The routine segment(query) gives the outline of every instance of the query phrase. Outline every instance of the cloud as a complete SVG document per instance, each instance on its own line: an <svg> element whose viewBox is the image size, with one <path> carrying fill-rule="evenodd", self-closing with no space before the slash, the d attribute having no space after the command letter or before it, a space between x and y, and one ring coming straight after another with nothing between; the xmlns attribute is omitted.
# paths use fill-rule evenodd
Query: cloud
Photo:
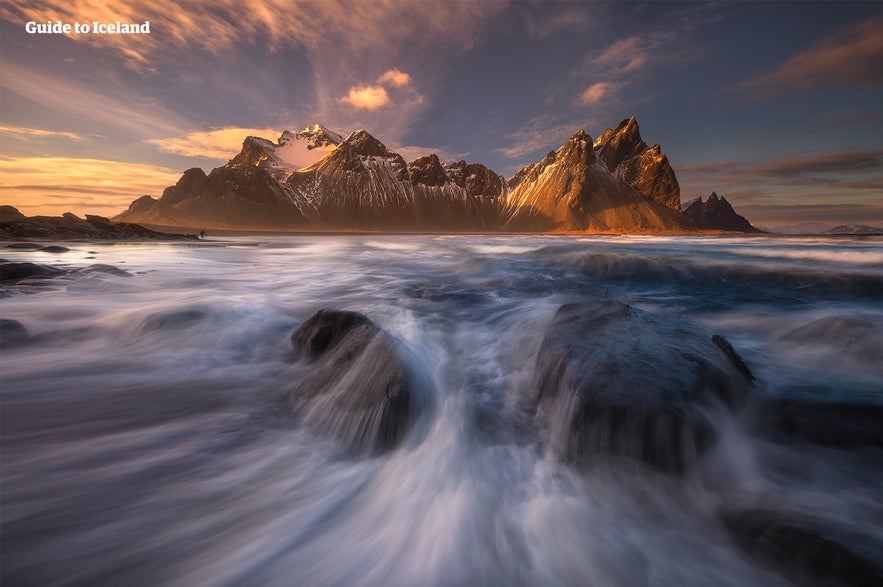
<svg viewBox="0 0 883 587"><path fill-rule="evenodd" d="M857 223L869 225L883 224L883 206L872 204L797 204L793 205L771 204L749 204L740 206L739 213L749 217L753 223L757 223L775 226L811 222L818 222L828 224Z"/></svg>
<svg viewBox="0 0 883 587"><path fill-rule="evenodd" d="M678 166L678 172L695 176L715 176L747 178L755 177L765 182L774 181L789 183L803 180L808 176L814 181L833 174L852 174L883 169L883 150L863 150L861 151L843 151L809 155L785 157L767 162L733 161L722 161Z"/></svg>
<svg viewBox="0 0 883 587"><path fill-rule="evenodd" d="M734 90L749 97L768 98L776 95L830 88L834 86L876 86L883 82L883 15L842 28L821 40L807 50L797 54L767 73L739 84Z"/></svg>
<svg viewBox="0 0 883 587"><path fill-rule="evenodd" d="M16 127L0 126L0 134L4 134L13 136L21 140L39 139L59 137L75 141L82 141L83 137L75 133L60 131L53 131L22 127Z"/></svg>
<svg viewBox="0 0 883 587"><path fill-rule="evenodd" d="M588 87L579 97L578 103L584 105L591 105L599 103L606 98L610 98L616 91L619 86L612 82L597 82Z"/></svg>
<svg viewBox="0 0 883 587"><path fill-rule="evenodd" d="M401 87L409 85L411 81L410 75L401 71L396 68L394 68L384 72L378 79L376 83L383 84L387 83L397 87Z"/></svg>
<svg viewBox="0 0 883 587"><path fill-rule="evenodd" d="M354 49L374 48L409 41L414 45L433 38L455 39L464 44L470 44L476 40L474 24L504 7L496 3L453 2L445 6L445 18L439 18L438 7L430 3L383 0L372 2L351 2L343 0L326 0L322 2L291 2L287 0L252 0L245 11L240 3L229 0L205 0L182 3L178 0L45 0L35 4L27 0L9 0L0 7L0 16L12 22L53 21L150 22L152 32L148 35L70 35L71 40L107 47L119 52L128 65L140 70L157 54L167 49L195 49L218 55L234 46L264 43L272 52L288 47Z"/></svg>
<svg viewBox="0 0 883 587"><path fill-rule="evenodd" d="M578 4L565 7L557 3L554 10L548 11L539 11L527 9L523 12L523 23L528 34L535 39L542 39L565 32L585 32L592 26L593 20L590 16L591 12Z"/></svg>
<svg viewBox="0 0 883 587"><path fill-rule="evenodd" d="M346 103L358 109L369 110L376 110L390 104L390 99L386 89L381 86L355 86L350 89L347 95L338 100L342 103Z"/></svg>
<svg viewBox="0 0 883 587"><path fill-rule="evenodd" d="M883 189L883 150L844 151L784 157L768 161L756 160L721 161L675 166L685 201L699 194L704 195L714 191L726 196L736 207L746 205L763 206L780 205L791 202L798 202L802 205L846 206L851 205L879 205L881 189ZM784 220L763 215L758 213L764 223ZM810 218L801 215L794 221Z"/></svg>
<svg viewBox="0 0 883 587"><path fill-rule="evenodd" d="M639 36L632 36L618 41L591 60L592 64L603 68L609 73L625 73L640 70L647 66L652 57L648 41Z"/></svg>
<svg viewBox="0 0 883 587"><path fill-rule="evenodd" d="M564 123L559 123L553 116L545 115L530 120L520 129L509 135L510 146L497 149L495 152L502 154L506 158L514 160L522 160L528 156L541 151L557 148L576 132L585 127L578 124Z"/></svg>
<svg viewBox="0 0 883 587"><path fill-rule="evenodd" d="M0 197L2 201L18 208L27 215L44 214L56 215L68 211L80 214L100 210L117 212L126 208L131 201L144 194L159 194L165 186L175 184L181 173L165 167L99 159L55 157L2 157L0 161ZM79 210L71 209L72 203L78 200L83 204Z"/></svg>
<svg viewBox="0 0 883 587"><path fill-rule="evenodd" d="M104 83L100 88L90 84L38 73L34 70L11 63L3 62L2 86L46 107L64 113L69 120L88 121L130 133L134 137L171 135L183 127L189 126L183 118L149 100L128 86Z"/></svg>
<svg viewBox="0 0 883 587"><path fill-rule="evenodd" d="M213 159L228 159L236 155L241 149L244 139L248 136L257 136L263 138L273 137L268 140L275 140L281 133L273 129L263 128L264 129L232 127L227 127L208 131L197 131L189 132L183 136L157 139L149 139L145 141L156 146L163 151L189 157Z"/></svg>

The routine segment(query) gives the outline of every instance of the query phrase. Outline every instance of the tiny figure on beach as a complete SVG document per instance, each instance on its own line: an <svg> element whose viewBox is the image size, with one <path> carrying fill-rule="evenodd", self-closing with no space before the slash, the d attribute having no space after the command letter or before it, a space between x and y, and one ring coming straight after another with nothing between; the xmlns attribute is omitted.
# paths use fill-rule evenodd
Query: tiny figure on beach
<svg viewBox="0 0 883 587"><path fill-rule="evenodd" d="M200 233L200 238L203 239L205 238L206 234L204 230L201 230Z"/></svg>

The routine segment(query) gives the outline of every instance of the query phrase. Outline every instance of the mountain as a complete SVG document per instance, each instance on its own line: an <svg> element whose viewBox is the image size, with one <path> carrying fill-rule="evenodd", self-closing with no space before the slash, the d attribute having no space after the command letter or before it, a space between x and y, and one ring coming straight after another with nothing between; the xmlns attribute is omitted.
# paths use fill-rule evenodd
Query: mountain
<svg viewBox="0 0 883 587"><path fill-rule="evenodd" d="M591 137L583 131L578 131L556 151L549 153L541 162L522 168L509 183L510 192L506 200L505 227L512 230L547 231L551 230L603 232L616 231L688 231L696 228L693 222L678 211L658 203L652 194L648 196L641 193L618 170L630 168L632 161L640 160L644 152L638 143L633 143L635 135L621 132L606 136L605 142L593 144ZM632 124L635 134L638 127ZM601 144L597 153L595 146ZM619 130L627 128L621 124Z"/></svg>
<svg viewBox="0 0 883 587"><path fill-rule="evenodd" d="M875 227L859 224L844 224L832 228L826 231L827 234L883 234L883 227Z"/></svg>
<svg viewBox="0 0 883 587"><path fill-rule="evenodd" d="M197 168L187 170L175 185L166 188L159 199L144 195L114 220L173 226L216 228L305 230L486 231L690 232L701 228L680 210L680 190L675 174L659 145L647 146L633 117L604 132L595 142L582 130L539 162L524 167L508 181L480 163L442 162L435 153L408 162L365 130L359 130L345 137L317 124L295 133L286 130L275 143L258 137L246 137L240 153L208 174Z"/></svg>
<svg viewBox="0 0 883 587"><path fill-rule="evenodd" d="M607 128L594 142L594 149L600 162L619 179L632 186L647 199L676 211L680 211L680 188L674 172L667 158L662 152L659 143L649 147L641 137L638 124L634 116L623 121L614 129Z"/></svg>
<svg viewBox="0 0 883 587"><path fill-rule="evenodd" d="M750 224L748 220L742 216L737 214L725 197L720 197L714 191L704 202L700 196L684 205L683 213L695 221L697 225L704 229L751 233L757 233L762 232Z"/></svg>

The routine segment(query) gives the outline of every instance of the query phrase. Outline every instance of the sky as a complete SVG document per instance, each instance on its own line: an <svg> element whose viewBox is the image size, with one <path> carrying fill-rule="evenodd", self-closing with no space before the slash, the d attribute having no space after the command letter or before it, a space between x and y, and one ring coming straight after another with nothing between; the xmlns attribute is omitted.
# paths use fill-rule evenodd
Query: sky
<svg viewBox="0 0 883 587"><path fill-rule="evenodd" d="M5 0L0 6L0 201L29 214L90 213L113 216L142 194L158 196L189 167L215 168L235 156L247 134L275 140L284 129L297 130L317 122L343 135L363 127L408 160L436 151L443 160L475 160L508 177L557 147L580 129L594 136L634 115L647 144L659 143L676 171L684 201L716 191L756 225L770 227L809 222L883 224L883 3L879 2L481 2L222 0ZM26 22L150 23L150 34L28 34Z"/></svg>

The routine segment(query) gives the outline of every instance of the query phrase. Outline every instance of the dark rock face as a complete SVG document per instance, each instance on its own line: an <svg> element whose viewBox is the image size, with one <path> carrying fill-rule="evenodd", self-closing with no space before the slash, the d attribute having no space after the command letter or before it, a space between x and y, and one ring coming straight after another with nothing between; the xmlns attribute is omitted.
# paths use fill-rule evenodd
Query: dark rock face
<svg viewBox="0 0 883 587"><path fill-rule="evenodd" d="M755 410L759 420L757 424L761 432L772 432L789 437L796 437L811 443L844 448L873 447L883 448L883 406L812 401L792 399L769 399L759 403Z"/></svg>
<svg viewBox="0 0 883 587"><path fill-rule="evenodd" d="M0 238L6 239L19 238L41 238L62 240L83 239L124 240L197 240L196 235L161 233L147 229L139 225L122 222L115 223L104 217L91 215L87 215L85 220L67 212L61 217L38 216L28 217L20 214L5 213L0 220ZM143 198L136 201L139 207L147 205ZM12 210L19 212L11 206L4 206Z"/></svg>
<svg viewBox="0 0 883 587"><path fill-rule="evenodd" d="M703 229L753 233L762 232L753 226L742 216L737 214L725 197L720 197L714 191L704 202L700 196L686 205L683 213L691 218Z"/></svg>
<svg viewBox="0 0 883 587"><path fill-rule="evenodd" d="M31 337L26 329L21 323L16 320L10 319L0 319L0 349L4 349L13 348L25 345L29 342Z"/></svg>
<svg viewBox="0 0 883 587"><path fill-rule="evenodd" d="M760 509L743 511L724 511L721 517L737 544L750 554L773 566L796 584L823 587L846 586L878 586L883 584L883 566L879 561L865 556L850 544L850 537L839 536L837 530L816 519L784 514ZM876 545L877 553L881 545Z"/></svg>
<svg viewBox="0 0 883 587"><path fill-rule="evenodd" d="M27 262L12 262L0 264L0 281L15 283L22 280L34 278L39 279L49 279L64 274L64 270L48 266L39 265Z"/></svg>
<svg viewBox="0 0 883 587"><path fill-rule="evenodd" d="M607 128L593 144L598 157L608 170L620 177L650 201L679 212L681 207L679 185L672 167L658 144L648 147L641 137L636 119L633 117L620 122L615 130Z"/></svg>
<svg viewBox="0 0 883 587"><path fill-rule="evenodd" d="M363 315L353 312L320 310L291 334L296 357L306 358L314 362L314 368L299 384L291 397L291 405L307 424L323 429L356 450L384 451L396 447L414 423L418 410L418 402L414 399L414 378L400 358L390 337Z"/></svg>
<svg viewBox="0 0 883 587"><path fill-rule="evenodd" d="M540 411L551 417L553 449L565 460L586 461L599 454L607 454L640 460L663 471L680 472L715 440L714 426L703 414L703 408L720 404L731 408L741 405L751 389L751 380L746 376L744 363L713 342L710 334L687 321L646 313L617 301L563 305L557 312L537 357L536 380L536 398Z"/></svg>

